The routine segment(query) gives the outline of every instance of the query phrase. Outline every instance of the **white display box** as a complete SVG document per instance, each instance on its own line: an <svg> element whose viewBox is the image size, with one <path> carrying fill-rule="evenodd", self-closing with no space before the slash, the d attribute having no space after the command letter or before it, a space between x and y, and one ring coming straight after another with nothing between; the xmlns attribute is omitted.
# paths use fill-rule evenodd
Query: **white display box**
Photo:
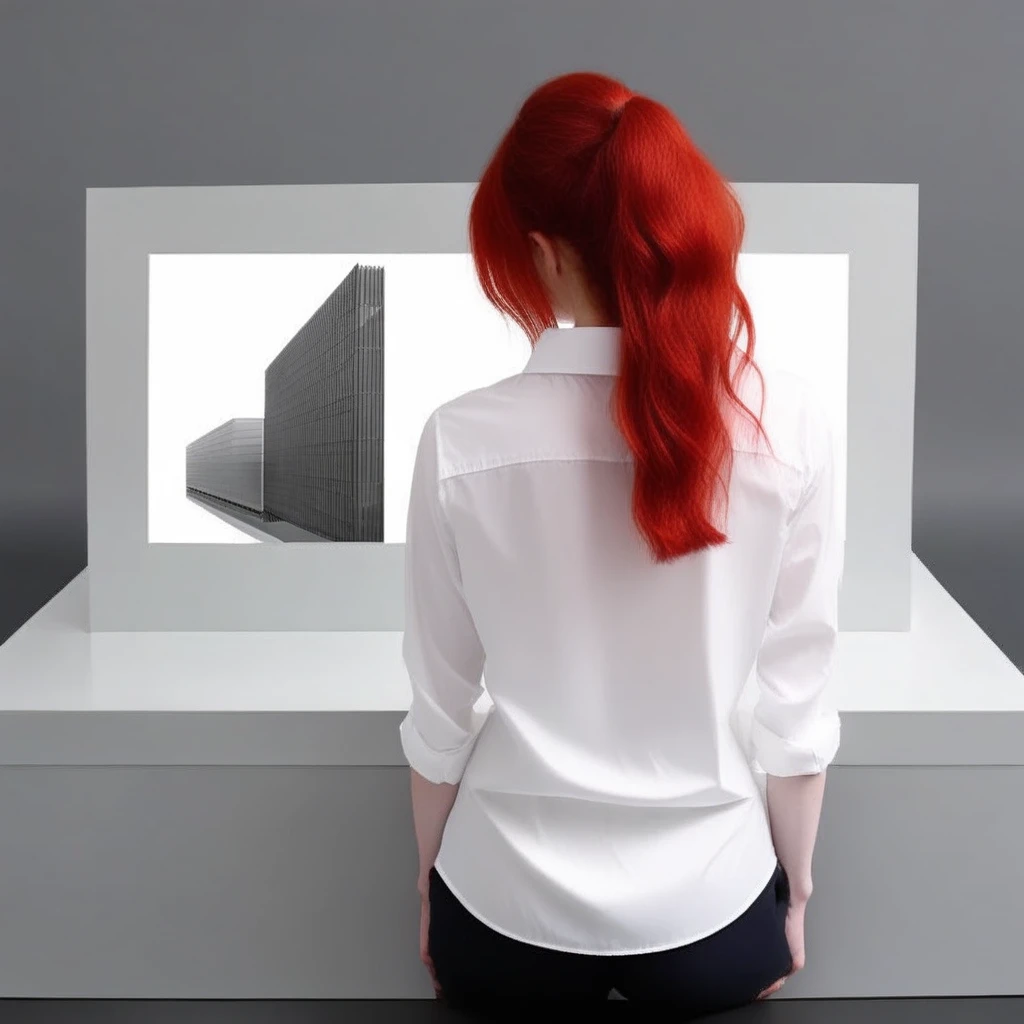
<svg viewBox="0 0 1024 1024"><path fill-rule="evenodd" d="M408 460L409 438L442 393L423 389L401 426L385 482L385 543L151 543L149 527L150 398L150 259L153 254L466 254L466 220L474 186L470 183L398 184L90 189L87 204L87 424L90 620L92 630L401 630L403 547L398 541L402 514L402 459ZM744 258L823 255L843 259L848 275L845 293L845 374L835 375L830 402L845 425L845 451L838 452L845 490L846 567L840 603L840 625L845 630L903 630L909 628L911 507L917 248L917 186L910 185L780 183L737 185L748 221ZM827 373L812 357L834 359L837 341L826 330L819 350L806 330L817 293L809 279L804 302L789 314L802 331L804 360L810 373ZM766 316L766 332L786 336L785 317ZM754 274L750 284L756 307L758 284L771 276Z"/></svg>

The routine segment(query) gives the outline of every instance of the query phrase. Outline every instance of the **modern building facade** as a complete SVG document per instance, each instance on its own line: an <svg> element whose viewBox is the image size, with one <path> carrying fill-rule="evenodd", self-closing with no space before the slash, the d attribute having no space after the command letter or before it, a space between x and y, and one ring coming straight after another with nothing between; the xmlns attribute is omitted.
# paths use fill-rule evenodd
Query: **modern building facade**
<svg viewBox="0 0 1024 1024"><path fill-rule="evenodd" d="M254 512L262 513L263 507L264 420L257 418L233 418L186 445L186 490L192 494L215 498Z"/></svg>
<svg viewBox="0 0 1024 1024"><path fill-rule="evenodd" d="M383 541L384 519L384 268L356 265L266 369L263 438L263 511L330 541Z"/></svg>

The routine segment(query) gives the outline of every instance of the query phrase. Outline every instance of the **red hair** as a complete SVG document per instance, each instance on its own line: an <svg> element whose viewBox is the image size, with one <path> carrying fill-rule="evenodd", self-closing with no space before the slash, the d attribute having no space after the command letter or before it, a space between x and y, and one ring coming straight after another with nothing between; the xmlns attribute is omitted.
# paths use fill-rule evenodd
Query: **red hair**
<svg viewBox="0 0 1024 1024"><path fill-rule="evenodd" d="M754 329L749 306L738 284L736 269L745 220L734 193L669 109L610 78L595 73L573 73L549 81L528 97L486 168L472 204L469 227L471 247L481 285L489 300L522 328L534 344L544 329L558 325L533 261L527 233L537 231L570 244L580 256L590 284L621 331L621 357L612 413L634 459L633 516L656 561L666 561L728 540L713 521L719 486L726 501L733 449L723 400L731 400L765 434L759 416L744 406L734 386L733 357L739 356L736 376L753 363ZM748 337L745 350L737 345L742 332Z"/></svg>

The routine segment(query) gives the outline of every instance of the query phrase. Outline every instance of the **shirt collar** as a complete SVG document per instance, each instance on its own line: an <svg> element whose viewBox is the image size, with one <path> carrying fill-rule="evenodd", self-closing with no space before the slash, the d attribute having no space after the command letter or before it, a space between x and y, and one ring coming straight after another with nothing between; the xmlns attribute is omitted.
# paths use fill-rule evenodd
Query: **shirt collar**
<svg viewBox="0 0 1024 1024"><path fill-rule="evenodd" d="M619 349L621 330L617 327L568 327L564 328L548 328L540 335L524 368L523 373L555 373L617 375L619 367Z"/></svg>

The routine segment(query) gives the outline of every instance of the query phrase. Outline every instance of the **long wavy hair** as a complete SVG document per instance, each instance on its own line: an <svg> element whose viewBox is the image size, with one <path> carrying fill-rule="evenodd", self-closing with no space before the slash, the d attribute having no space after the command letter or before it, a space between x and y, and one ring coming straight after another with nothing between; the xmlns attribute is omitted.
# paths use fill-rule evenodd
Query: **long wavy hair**
<svg viewBox="0 0 1024 1024"><path fill-rule="evenodd" d="M533 230L569 244L578 253L592 289L621 331L620 367L611 410L635 463L632 502L634 521L656 561L663 562L728 540L714 522L719 500L727 504L733 452L726 406L729 400L764 434L761 417L743 404L734 382L753 361L754 329L750 309L737 281L737 263L744 230L744 214L731 188L667 107L602 74L580 72L561 76L542 85L527 98L484 171L471 208L469 234L477 274L486 297L536 342L543 330L558 324L533 260L528 235Z"/></svg>

